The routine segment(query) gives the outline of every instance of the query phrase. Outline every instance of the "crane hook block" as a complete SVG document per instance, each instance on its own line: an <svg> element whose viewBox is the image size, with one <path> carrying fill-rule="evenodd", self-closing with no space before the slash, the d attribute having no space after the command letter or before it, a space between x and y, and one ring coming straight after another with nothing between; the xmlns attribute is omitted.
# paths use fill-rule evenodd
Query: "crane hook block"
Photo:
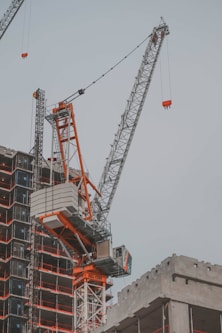
<svg viewBox="0 0 222 333"><path fill-rule="evenodd" d="M85 89L82 89L82 88L78 90L79 95L81 95L85 93Z"/></svg>
<svg viewBox="0 0 222 333"><path fill-rule="evenodd" d="M23 59L28 57L28 53L22 53L21 56Z"/></svg>
<svg viewBox="0 0 222 333"><path fill-rule="evenodd" d="M162 106L166 109L170 108L172 104L172 100L167 100L162 102Z"/></svg>

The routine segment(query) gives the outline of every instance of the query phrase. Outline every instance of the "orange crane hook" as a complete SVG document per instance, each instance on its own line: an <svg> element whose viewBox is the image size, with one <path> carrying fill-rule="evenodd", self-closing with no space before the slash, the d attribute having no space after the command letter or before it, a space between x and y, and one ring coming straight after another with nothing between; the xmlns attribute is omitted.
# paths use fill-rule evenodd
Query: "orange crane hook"
<svg viewBox="0 0 222 333"><path fill-rule="evenodd" d="M167 100L162 102L162 106L166 109L170 108L172 104L172 100Z"/></svg>
<svg viewBox="0 0 222 333"><path fill-rule="evenodd" d="M22 52L21 57L24 59L28 57L28 53L26 52L27 53L23 53Z"/></svg>

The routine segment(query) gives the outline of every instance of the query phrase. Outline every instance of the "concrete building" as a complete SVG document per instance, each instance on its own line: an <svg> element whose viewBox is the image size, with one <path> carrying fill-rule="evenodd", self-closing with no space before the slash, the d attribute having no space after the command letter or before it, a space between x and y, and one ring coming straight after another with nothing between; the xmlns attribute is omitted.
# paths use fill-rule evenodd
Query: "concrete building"
<svg viewBox="0 0 222 333"><path fill-rule="evenodd" d="M222 333L222 266L214 265L199 261L193 258L174 255L166 259L150 271L146 273L130 285L124 288L118 295L118 302L109 309L107 315L107 323L96 330L96 333L192 333Z"/></svg>

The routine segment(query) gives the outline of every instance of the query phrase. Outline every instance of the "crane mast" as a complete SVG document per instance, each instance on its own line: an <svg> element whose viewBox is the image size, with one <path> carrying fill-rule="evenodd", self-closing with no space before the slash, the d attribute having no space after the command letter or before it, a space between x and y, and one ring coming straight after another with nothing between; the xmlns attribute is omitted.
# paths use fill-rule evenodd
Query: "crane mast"
<svg viewBox="0 0 222 333"><path fill-rule="evenodd" d="M101 227L107 226L107 218L120 178L129 150L141 113L148 92L155 66L157 62L159 53L164 40L165 36L169 34L169 29L161 17L161 22L159 26L155 27L149 37L149 41L142 59L142 62L138 71L131 93L127 102L126 108L123 114L109 154L98 186L98 191L102 194L100 196L96 193L92 202L93 211Z"/></svg>
<svg viewBox="0 0 222 333"><path fill-rule="evenodd" d="M33 94L33 96L36 100L35 128L35 140L33 150L33 188L35 192L41 188L41 175L43 159L43 142L44 130L45 108L45 90L37 89ZM38 267L38 257L36 240L36 236L37 224L33 218L31 222L30 235L30 240L31 250L30 254L29 275L29 305L29 317L27 329L27 333L32 333L34 330L34 326L37 318L36 311L36 306L34 305L38 303L37 277L37 274L34 267Z"/></svg>
<svg viewBox="0 0 222 333"><path fill-rule="evenodd" d="M33 176L34 187L34 191L40 189L40 178L42 166L43 158L43 140L44 130L45 108L45 91L40 89L37 89L33 94L33 96L36 100L36 107L35 128L35 134L34 155Z"/></svg>
<svg viewBox="0 0 222 333"><path fill-rule="evenodd" d="M0 22L0 39L1 39L12 21L15 16L22 5L24 1L25 0L13 0L4 15Z"/></svg>

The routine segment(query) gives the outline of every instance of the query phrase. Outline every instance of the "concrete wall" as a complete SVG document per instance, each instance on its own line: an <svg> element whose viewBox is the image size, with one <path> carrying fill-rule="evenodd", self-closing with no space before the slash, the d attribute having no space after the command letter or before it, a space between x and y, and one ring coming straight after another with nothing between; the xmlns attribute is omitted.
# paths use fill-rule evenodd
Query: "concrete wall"
<svg viewBox="0 0 222 333"><path fill-rule="evenodd" d="M160 307L164 302L168 302L169 306L169 318L172 332L189 333L190 329L188 310L188 305L207 308L222 312L222 266L201 262L196 259L183 256L178 256L174 255L167 258L150 271L146 273L130 285L124 288L118 295L118 302L109 309L107 315L107 323L103 326L97 329L97 333L102 332L115 331L115 327L118 327L118 331L121 331L121 325L127 320L135 316L139 317L147 308L147 317L149 312L149 307L155 302L159 302Z"/></svg>

